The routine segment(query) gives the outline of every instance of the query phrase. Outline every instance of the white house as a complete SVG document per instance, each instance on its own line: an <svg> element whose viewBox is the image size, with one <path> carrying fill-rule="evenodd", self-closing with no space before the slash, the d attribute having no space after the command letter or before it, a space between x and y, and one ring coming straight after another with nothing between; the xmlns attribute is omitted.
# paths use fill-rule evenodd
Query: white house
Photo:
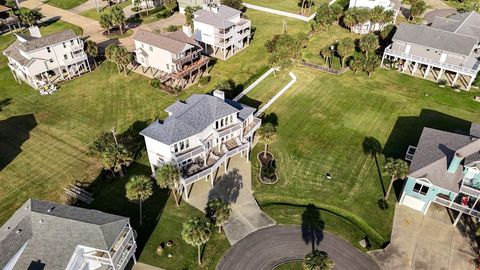
<svg viewBox="0 0 480 270"><path fill-rule="evenodd" d="M480 14L472 12L453 15L447 18L436 17L431 26L410 24L403 24L399 25L395 34L392 39L393 43L385 49L382 61L382 66L386 59L402 72L416 76L420 76L426 79L432 79L436 81L445 80L453 86L459 86L467 90L470 89L480 70L480 26Z"/></svg>
<svg viewBox="0 0 480 270"><path fill-rule="evenodd" d="M135 6L137 4L140 9L152 9L163 4L163 0L131 0L133 6Z"/></svg>
<svg viewBox="0 0 480 270"><path fill-rule="evenodd" d="M210 178L213 186L213 175L220 166L227 163L229 158L238 154L244 155L248 158L256 130L261 126L261 120L253 115L256 109L224 98L224 92L216 90L213 95L205 94L195 94L189 97L185 102L177 101L166 109L169 115L164 121L156 121L139 133L144 136L152 174L155 175L155 170L165 164L173 164L179 167L182 172L181 183L185 191L189 185L205 177ZM188 192L184 192L186 196L188 200Z"/></svg>
<svg viewBox="0 0 480 270"><path fill-rule="evenodd" d="M130 260L136 261L134 254L137 246L135 240L134 233L128 218L93 210L32 199L30 199L14 213L14 214L0 229L0 269L9 270L41 269L58 270L100 270L104 269L121 270L125 269Z"/></svg>
<svg viewBox="0 0 480 270"><path fill-rule="evenodd" d="M196 42L192 36L190 27L184 26L182 30L166 34L157 34L146 30L140 29L134 34L135 52L135 60L144 68L151 68L160 71L160 78L162 83L171 80L181 80L185 78L191 78L193 74L199 74L204 68L208 68L208 64L209 58L205 56L201 55L202 47Z"/></svg>
<svg viewBox="0 0 480 270"><path fill-rule="evenodd" d="M241 11L229 7L224 5L214 5L205 10L200 10L194 13L194 17L193 21L194 25L194 37L204 48L206 53L215 57L225 60L239 51L249 45L251 30L251 21L241 17Z"/></svg>
<svg viewBox="0 0 480 270"><path fill-rule="evenodd" d="M84 51L84 44L80 37L71 30L67 30L47 36L42 37L37 26L30 28L30 36L15 34L17 40L3 51L8 60L8 65L17 81L24 81L35 89L39 89L43 86L72 78L86 72L90 72L90 67L87 56Z"/></svg>
<svg viewBox="0 0 480 270"><path fill-rule="evenodd" d="M220 2L220 0L177 0L178 4L180 13L182 14L186 13L184 11L187 6L195 7L208 8L208 6L215 4L219 4Z"/></svg>
<svg viewBox="0 0 480 270"><path fill-rule="evenodd" d="M385 11L394 11L394 20L390 23L395 23L397 17L401 8L401 4L399 0L350 0L349 4L349 8L359 8L372 9L377 6L383 7ZM381 23L368 21L363 24L357 24L352 28L352 32L360 34L367 34L371 32L376 31L382 30L384 26L389 23Z"/></svg>

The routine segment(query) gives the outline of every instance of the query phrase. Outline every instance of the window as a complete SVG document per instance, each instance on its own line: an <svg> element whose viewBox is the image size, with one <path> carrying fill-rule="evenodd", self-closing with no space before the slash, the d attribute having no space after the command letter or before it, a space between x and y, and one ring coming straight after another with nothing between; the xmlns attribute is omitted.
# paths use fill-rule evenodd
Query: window
<svg viewBox="0 0 480 270"><path fill-rule="evenodd" d="M149 46L149 49L152 53L153 51L153 47L151 46Z"/></svg>
<svg viewBox="0 0 480 270"><path fill-rule="evenodd" d="M233 123L233 115L230 115L230 122Z"/></svg>
<svg viewBox="0 0 480 270"><path fill-rule="evenodd" d="M167 70L170 70L170 66L171 65L167 64L166 65Z"/></svg>
<svg viewBox="0 0 480 270"><path fill-rule="evenodd" d="M188 148L189 146L189 140L187 139L185 144L186 146L184 147Z"/></svg>
<svg viewBox="0 0 480 270"><path fill-rule="evenodd" d="M50 53L51 53L51 51L50 47L47 47L47 52Z"/></svg>
<svg viewBox="0 0 480 270"><path fill-rule="evenodd" d="M64 54L64 59L67 60L68 58L67 54Z"/></svg>
<svg viewBox="0 0 480 270"><path fill-rule="evenodd" d="M413 190L413 191L422 195L426 195L428 193L429 189L429 187L418 183L415 183Z"/></svg>
<svg viewBox="0 0 480 270"><path fill-rule="evenodd" d="M181 143L180 141L180 150L183 150L185 145L184 144L183 140Z"/></svg>
<svg viewBox="0 0 480 270"><path fill-rule="evenodd" d="M49 59L49 62L52 63L53 63L53 59Z"/></svg>
<svg viewBox="0 0 480 270"><path fill-rule="evenodd" d="M174 144L174 152L177 153L178 152L178 148L177 144Z"/></svg>
<svg viewBox="0 0 480 270"><path fill-rule="evenodd" d="M229 120L228 116L225 120L225 125L228 125L229 124Z"/></svg>
<svg viewBox="0 0 480 270"><path fill-rule="evenodd" d="M215 123L216 130L217 129L219 128L219 124L217 120Z"/></svg>
<svg viewBox="0 0 480 270"><path fill-rule="evenodd" d="M67 43L63 42L63 48L66 48L66 44Z"/></svg>
<svg viewBox="0 0 480 270"><path fill-rule="evenodd" d="M74 40L71 40L70 43L72 45L74 45Z"/></svg>
<svg viewBox="0 0 480 270"><path fill-rule="evenodd" d="M223 127L224 125L224 119L221 119L220 126Z"/></svg>

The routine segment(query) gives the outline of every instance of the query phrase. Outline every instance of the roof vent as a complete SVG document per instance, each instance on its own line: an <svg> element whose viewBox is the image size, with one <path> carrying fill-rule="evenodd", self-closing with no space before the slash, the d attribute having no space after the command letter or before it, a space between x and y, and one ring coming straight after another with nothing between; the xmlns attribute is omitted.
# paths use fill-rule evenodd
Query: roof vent
<svg viewBox="0 0 480 270"><path fill-rule="evenodd" d="M39 26L31 26L29 29L30 35L33 37L39 38L42 37L41 33L38 27Z"/></svg>
<svg viewBox="0 0 480 270"><path fill-rule="evenodd" d="M44 222L43 219L40 219L39 222L41 224Z"/></svg>
<svg viewBox="0 0 480 270"><path fill-rule="evenodd" d="M223 91L219 90L214 90L213 92L213 96L214 96L221 99L221 100L225 100L225 93Z"/></svg>
<svg viewBox="0 0 480 270"><path fill-rule="evenodd" d="M19 229L16 231L16 234L20 234L22 231L23 230Z"/></svg>
<svg viewBox="0 0 480 270"><path fill-rule="evenodd" d="M47 212L50 213L56 208L54 207L52 207L48 209Z"/></svg>

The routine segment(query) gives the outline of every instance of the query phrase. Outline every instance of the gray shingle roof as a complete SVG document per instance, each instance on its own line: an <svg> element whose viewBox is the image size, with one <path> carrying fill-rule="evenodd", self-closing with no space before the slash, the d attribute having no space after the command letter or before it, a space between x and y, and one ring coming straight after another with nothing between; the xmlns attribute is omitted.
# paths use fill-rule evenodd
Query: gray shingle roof
<svg viewBox="0 0 480 270"><path fill-rule="evenodd" d="M393 40L401 41L426 47L433 48L458 54L468 56L470 55L473 49L478 43L478 38L452 32L437 29L423 25L405 24L400 24L393 38Z"/></svg>
<svg viewBox="0 0 480 270"><path fill-rule="evenodd" d="M165 110L172 114L162 122L157 120L139 134L154 139L163 143L169 145L192 136L199 133L219 119L238 112L238 117L242 120L254 113L256 109L237 102L222 99L206 94L194 94L184 102L177 101Z"/></svg>
<svg viewBox="0 0 480 270"><path fill-rule="evenodd" d="M475 37L480 39L480 13L472 12L465 13L455 14L447 18L437 17L433 20L432 27L438 29L465 35Z"/></svg>
<svg viewBox="0 0 480 270"><path fill-rule="evenodd" d="M143 29L139 29L135 34L133 38L138 41L148 44L155 47L163 49L175 54L182 52L187 45L199 47L198 43L184 34L182 30L179 30L173 33L166 35L159 34L153 33Z"/></svg>
<svg viewBox="0 0 480 270"><path fill-rule="evenodd" d="M27 65L30 61L30 60L26 58L21 54L19 49L18 46L20 43L19 41L15 41L3 51L3 53L4 55L13 59L23 66Z"/></svg>
<svg viewBox="0 0 480 270"><path fill-rule="evenodd" d="M63 31L50 35L38 38L30 37L26 42L22 42L18 44L18 48L26 52L33 51L42 48L46 47L73 39L80 37L70 29L67 30Z"/></svg>
<svg viewBox="0 0 480 270"><path fill-rule="evenodd" d="M128 218L105 213L95 210L91 210L48 202L30 199L0 228L0 269L17 253L22 246L26 244L25 248L13 269L28 269L31 263L38 261L46 265L44 269L65 269L78 244L104 250L109 250L121 232L128 222Z"/></svg>
<svg viewBox="0 0 480 270"><path fill-rule="evenodd" d="M459 190L459 183L463 178L463 165L460 165L454 174L448 173L447 170L451 160L457 151L465 158L464 164L468 164L480 156L480 140L472 136L454 133L428 128L424 128L420 138L413 158L410 165L410 171L409 175L416 178L420 178L425 177L435 185L455 192Z"/></svg>
<svg viewBox="0 0 480 270"><path fill-rule="evenodd" d="M208 10L200 10L194 13L195 17L194 16L194 21L196 21L211 25L217 28L224 29L229 28L235 24L229 20L242 13L241 11L234 9L224 5L218 6L218 11Z"/></svg>

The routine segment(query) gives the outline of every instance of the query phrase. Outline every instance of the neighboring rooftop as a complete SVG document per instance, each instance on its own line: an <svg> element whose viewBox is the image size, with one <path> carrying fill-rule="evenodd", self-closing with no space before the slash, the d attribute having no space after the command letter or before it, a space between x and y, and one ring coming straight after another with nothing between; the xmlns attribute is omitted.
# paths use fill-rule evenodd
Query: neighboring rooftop
<svg viewBox="0 0 480 270"><path fill-rule="evenodd" d="M165 144L169 145L192 136L201 132L217 120L232 114L237 113L239 118L243 120L250 115L254 113L256 109L234 101L228 100L222 100L221 98L206 94L194 94L188 98L185 102L178 101L168 107L165 111L169 112L170 116L163 121L156 121L139 134L159 141Z"/></svg>
<svg viewBox="0 0 480 270"><path fill-rule="evenodd" d="M236 24L230 20L233 18L241 14L241 11L232 8L224 5L218 5L220 6L213 7L209 10L199 10L194 13L194 20L203 23L217 27L215 28L226 29Z"/></svg>
<svg viewBox="0 0 480 270"><path fill-rule="evenodd" d="M166 34L167 35L153 33L143 29L139 29L135 34L133 38L138 41L144 43L148 44L155 47L163 49L175 54L180 53L184 50L186 46L191 45L189 46L200 47L200 46L193 38L186 35L182 30L178 30L172 33Z"/></svg>
<svg viewBox="0 0 480 270"><path fill-rule="evenodd" d="M479 39L475 36L470 36L463 34L447 31L446 28L455 28L451 26L442 25L443 30L423 25L409 24L404 23L399 25L393 39L396 40L431 48L437 49L466 56L470 55L475 47L479 43ZM440 27L439 22L436 26Z"/></svg>
<svg viewBox="0 0 480 270"><path fill-rule="evenodd" d="M452 15L447 18L440 17L436 17L433 22L431 27L434 28L474 37L480 39L480 14L472 11L472 12L463 13L457 14Z"/></svg>
<svg viewBox="0 0 480 270"><path fill-rule="evenodd" d="M458 191L459 187L459 183L463 178L463 164L467 165L480 159L480 139L476 137L472 133L478 128L478 124L472 124L471 132L471 135L460 134L438 130L430 128L424 128L420 138L413 158L410 165L410 176L417 178L426 178L435 185L453 191ZM448 167L455 153L459 153L464 159L462 163L459 167L456 172L452 174L447 172Z"/></svg>
<svg viewBox="0 0 480 270"><path fill-rule="evenodd" d="M109 250L122 230L130 222L127 218L98 211L32 199L30 199L22 206L14 214L0 229L0 268L4 267L19 250L25 247L13 269L38 269L31 268L33 263L40 262L44 265L45 270L56 270L65 269L77 246L81 245L102 250Z"/></svg>

